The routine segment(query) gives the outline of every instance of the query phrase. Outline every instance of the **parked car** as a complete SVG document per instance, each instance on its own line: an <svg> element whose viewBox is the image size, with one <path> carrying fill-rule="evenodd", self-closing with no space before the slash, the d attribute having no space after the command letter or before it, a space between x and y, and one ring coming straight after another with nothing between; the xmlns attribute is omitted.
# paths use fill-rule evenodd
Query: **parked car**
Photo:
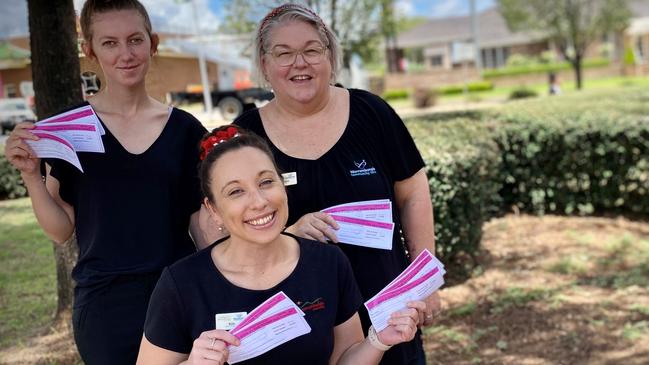
<svg viewBox="0 0 649 365"><path fill-rule="evenodd" d="M7 98L5 99L0 99L0 123L1 131L3 135L9 130L13 130L16 124L25 121L35 121L36 117L35 115L28 105L26 100L22 98Z"/></svg>

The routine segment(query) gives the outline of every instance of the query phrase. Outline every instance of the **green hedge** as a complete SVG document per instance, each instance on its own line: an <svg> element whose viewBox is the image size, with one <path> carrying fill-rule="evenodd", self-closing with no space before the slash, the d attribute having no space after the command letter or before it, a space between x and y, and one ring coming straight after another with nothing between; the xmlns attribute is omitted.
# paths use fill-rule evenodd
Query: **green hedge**
<svg viewBox="0 0 649 365"><path fill-rule="evenodd" d="M402 99L406 99L408 98L410 94L408 90L404 89L395 89L393 90L389 90L385 91L382 95L382 98L387 101L397 100Z"/></svg>
<svg viewBox="0 0 649 365"><path fill-rule="evenodd" d="M479 81L475 82L467 83L466 87L467 91L471 93L473 92L486 91L493 90L494 86L492 82L488 81ZM439 91L442 95L453 95L462 94L465 89L465 85L452 85L440 88Z"/></svg>
<svg viewBox="0 0 649 365"><path fill-rule="evenodd" d="M21 181L20 173L6 160L5 155L0 153L0 200L5 199L12 199L26 196L27 192Z"/></svg>
<svg viewBox="0 0 649 365"><path fill-rule="evenodd" d="M491 134L486 123L477 123L471 118L462 117L451 121L418 119L408 121L408 127L413 134L416 142L426 161L427 171L435 218L435 231L438 257L445 262L454 261L458 256L473 255L477 250L482 234L482 223L495 214L501 204L498 192L500 186L498 182L499 162L497 145L487 137Z"/></svg>
<svg viewBox="0 0 649 365"><path fill-rule="evenodd" d="M649 91L634 89L620 93L589 93L570 97L566 96L513 102L500 110L480 115L449 116L450 120L438 116L408 120L407 125L427 163L430 190L435 211L437 252L441 259L450 263L466 254L473 255L479 246L483 222L494 216L516 209L523 212L538 214L630 214L648 217L649 210Z"/></svg>
<svg viewBox="0 0 649 365"><path fill-rule="evenodd" d="M561 111L548 106L548 112L539 114L518 112L502 116L503 124L494 138L500 149L504 176L500 193L506 206L515 206L524 211L540 214L547 212L565 214L599 214L606 213L629 214L649 214L649 119L641 113L622 114L618 111L606 111L605 107L583 111ZM626 100L619 99L620 105L624 103L642 108L641 104L649 100L649 94L639 95L625 95Z"/></svg>
<svg viewBox="0 0 649 365"><path fill-rule="evenodd" d="M511 76L531 74L543 74L551 72L556 72L571 69L571 64L567 62L560 62L556 63L540 63L532 65L514 66L482 71L482 76L487 79L507 76ZM610 59L595 58L593 59L588 59L583 61L582 66L584 68L591 68L604 67L610 65Z"/></svg>
<svg viewBox="0 0 649 365"><path fill-rule="evenodd" d="M538 96L538 93L534 90L523 87L515 89L510 93L508 99L512 100L519 99L529 98Z"/></svg>

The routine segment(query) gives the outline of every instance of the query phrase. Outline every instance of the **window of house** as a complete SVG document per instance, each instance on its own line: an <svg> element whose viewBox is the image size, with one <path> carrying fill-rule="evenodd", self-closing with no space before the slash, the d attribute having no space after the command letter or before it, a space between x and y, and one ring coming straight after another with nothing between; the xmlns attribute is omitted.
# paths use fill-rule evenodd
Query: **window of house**
<svg viewBox="0 0 649 365"><path fill-rule="evenodd" d="M428 59L430 60L430 65L433 67L441 67L443 64L443 56L441 55L434 55L436 56L432 56Z"/></svg>
<svg viewBox="0 0 649 365"><path fill-rule="evenodd" d="M481 54L482 66L485 68L495 68L504 67L506 64L510 54L510 51L508 47L498 47L494 48L481 49Z"/></svg>
<svg viewBox="0 0 649 365"><path fill-rule="evenodd" d="M5 93L6 97L11 98L19 97L18 96L17 89L15 84L6 84L4 90L5 88Z"/></svg>

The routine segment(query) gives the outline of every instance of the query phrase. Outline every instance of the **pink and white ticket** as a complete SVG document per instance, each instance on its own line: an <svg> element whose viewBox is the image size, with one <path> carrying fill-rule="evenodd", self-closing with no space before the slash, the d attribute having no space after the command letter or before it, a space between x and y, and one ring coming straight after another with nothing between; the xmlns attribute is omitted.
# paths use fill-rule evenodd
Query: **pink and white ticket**
<svg viewBox="0 0 649 365"><path fill-rule="evenodd" d="M101 135L105 135L105 131L98 117L90 105L86 105L66 112L61 113L45 119L39 121L35 124L66 123L72 122L74 123L95 124L97 129Z"/></svg>
<svg viewBox="0 0 649 365"><path fill-rule="evenodd" d="M339 229L335 232L339 241L348 244L372 248L390 250L392 249L392 241L394 229L394 224L392 220L392 206L389 199L363 201L341 204L324 209L321 211L327 213L339 224Z"/></svg>
<svg viewBox="0 0 649 365"><path fill-rule="evenodd" d="M37 124L35 128L31 131L43 131L55 134L71 143L77 152L92 152L103 153L105 152L101 136L95 124L81 123L73 123L68 122L64 123L57 123Z"/></svg>
<svg viewBox="0 0 649 365"><path fill-rule="evenodd" d="M104 132L102 125L91 106L87 105L76 109L50 117L35 123L35 128L30 131L41 139L35 141L26 141L39 158L58 158L69 162L83 172L76 152L89 152L104 153L105 151L101 137Z"/></svg>
<svg viewBox="0 0 649 365"><path fill-rule="evenodd" d="M407 308L407 302L415 300L422 300L430 295L444 284L443 277L445 273L443 264L427 250L424 250L402 273L383 289L373 297L364 303L375 330L380 331L387 327L390 316L393 313Z"/></svg>
<svg viewBox="0 0 649 365"><path fill-rule="evenodd" d="M258 356L286 342L310 332L310 327L304 318L304 314L296 304L282 292L279 292L253 310L234 328L230 332L241 341L239 346L229 346L229 354L228 363L233 364Z"/></svg>
<svg viewBox="0 0 649 365"><path fill-rule="evenodd" d="M54 134L43 131L36 131L32 132L41 139L36 141L32 140L24 140L32 149L37 156L41 158L55 158L62 159L70 163L83 172L79 159L73 146L66 140Z"/></svg>
<svg viewBox="0 0 649 365"><path fill-rule="evenodd" d="M362 201L337 205L321 210L325 213L357 218L382 222L392 222L392 205L390 199L382 199L378 200Z"/></svg>

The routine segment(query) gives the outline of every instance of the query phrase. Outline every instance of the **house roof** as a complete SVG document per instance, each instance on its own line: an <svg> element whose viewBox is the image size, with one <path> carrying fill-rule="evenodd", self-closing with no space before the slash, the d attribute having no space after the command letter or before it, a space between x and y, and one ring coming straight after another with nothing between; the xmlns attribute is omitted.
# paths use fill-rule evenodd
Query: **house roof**
<svg viewBox="0 0 649 365"><path fill-rule="evenodd" d="M432 19L425 23L406 32L399 34L397 38L397 45L401 48L424 47L455 42L466 42L471 40L471 17L467 15L455 17ZM514 33L510 32L504 19L496 8L493 7L478 14L479 41L482 47L494 47L508 45L513 45L529 43L544 38L537 34L527 33Z"/></svg>
<svg viewBox="0 0 649 365"><path fill-rule="evenodd" d="M0 42L0 60L4 61L7 60L23 60L30 57L30 51L23 49L12 44L6 41L2 41L4 42Z"/></svg>
<svg viewBox="0 0 649 365"><path fill-rule="evenodd" d="M628 3L633 18L637 18L648 17L649 15L649 1L645 0L630 0Z"/></svg>
<svg viewBox="0 0 649 365"><path fill-rule="evenodd" d="M456 42L467 42L471 40L471 16L463 16L432 19L425 23L406 32L399 34L397 38L397 44L399 48L429 47ZM513 33L508 29L506 22L496 7L492 7L478 14L479 41L482 48L486 48L524 44L542 40L544 36L538 32L531 32L525 33L521 32ZM628 4L632 14L632 23L642 23L644 28L645 17L649 17L649 0L630 0Z"/></svg>

